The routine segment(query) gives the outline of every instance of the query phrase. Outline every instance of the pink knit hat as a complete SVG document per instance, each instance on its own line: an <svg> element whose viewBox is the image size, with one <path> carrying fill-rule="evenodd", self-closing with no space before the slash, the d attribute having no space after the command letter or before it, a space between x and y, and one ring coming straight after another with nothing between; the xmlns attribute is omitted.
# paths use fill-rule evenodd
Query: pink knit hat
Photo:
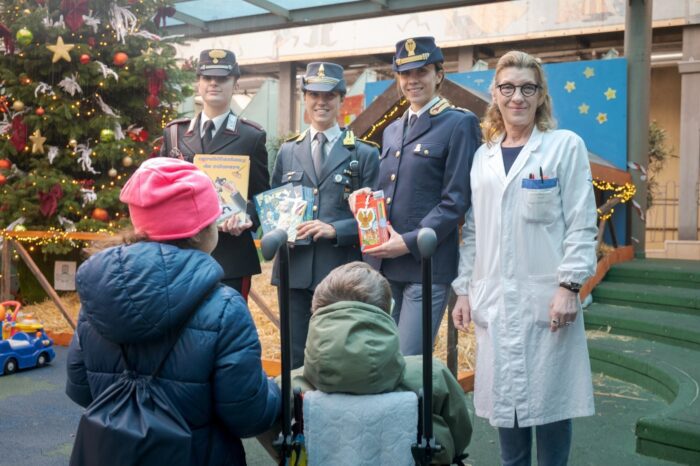
<svg viewBox="0 0 700 466"><path fill-rule="evenodd" d="M120 194L120 200L128 205L132 223L137 233L146 235L153 240L166 240L190 238L215 221L221 212L217 193L210 178L191 163L172 158L157 157L144 161L123 187Z"/></svg>

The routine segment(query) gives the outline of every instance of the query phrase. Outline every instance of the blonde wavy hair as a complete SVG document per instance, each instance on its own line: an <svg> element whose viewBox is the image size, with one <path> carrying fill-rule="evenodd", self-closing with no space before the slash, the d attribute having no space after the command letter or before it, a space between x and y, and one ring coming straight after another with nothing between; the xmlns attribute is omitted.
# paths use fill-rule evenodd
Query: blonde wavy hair
<svg viewBox="0 0 700 466"><path fill-rule="evenodd" d="M536 58L522 51L510 51L501 57L497 64L493 80L490 87L492 94L494 93L497 79L502 70L509 67L520 68L528 68L532 70L536 81L540 88L540 103L537 108L535 116L535 123L540 132L556 128L556 122L552 114L552 105L551 98L548 92L548 86L542 66ZM502 115L494 98L488 108L482 122L482 133L487 144L491 145L497 141L501 134L505 133L505 128Z"/></svg>

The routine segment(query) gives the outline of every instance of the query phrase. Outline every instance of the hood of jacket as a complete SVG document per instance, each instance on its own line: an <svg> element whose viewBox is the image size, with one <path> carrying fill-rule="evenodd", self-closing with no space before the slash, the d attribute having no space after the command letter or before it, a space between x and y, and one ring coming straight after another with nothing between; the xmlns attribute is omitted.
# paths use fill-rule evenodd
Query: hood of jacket
<svg viewBox="0 0 700 466"><path fill-rule="evenodd" d="M305 352L304 376L319 390L330 393L337 392L356 394L370 394L394 391L404 377L405 367L404 356L400 354L398 328L389 314L377 307L359 302L343 301L317 310L312 316L310 320Z"/></svg>
<svg viewBox="0 0 700 466"><path fill-rule="evenodd" d="M161 338L184 323L223 276L223 271L217 262L206 253L156 242L140 242L135 244L113 247L95 254L79 267L76 278L76 286L81 302L81 312L99 334L115 343L142 343Z"/></svg>

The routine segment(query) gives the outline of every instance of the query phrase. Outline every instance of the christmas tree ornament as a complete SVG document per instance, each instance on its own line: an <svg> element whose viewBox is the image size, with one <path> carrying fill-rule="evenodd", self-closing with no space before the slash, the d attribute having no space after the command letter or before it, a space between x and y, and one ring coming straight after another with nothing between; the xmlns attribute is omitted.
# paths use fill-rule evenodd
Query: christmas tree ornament
<svg viewBox="0 0 700 466"><path fill-rule="evenodd" d="M1 174L0 175L0 185L4 185L6 183L7 179L7 177Z"/></svg>
<svg viewBox="0 0 700 466"><path fill-rule="evenodd" d="M0 113L5 113L9 112L9 109L6 96L2 95L1 97L0 95Z"/></svg>
<svg viewBox="0 0 700 466"><path fill-rule="evenodd" d="M11 127L11 134L10 141L17 151L19 152L23 150L26 144L28 133L28 128L24 122L22 115L15 115L12 120Z"/></svg>
<svg viewBox="0 0 700 466"><path fill-rule="evenodd" d="M13 231L19 232L23 232L28 230L27 229L25 225L23 224L19 224L14 227Z"/></svg>
<svg viewBox="0 0 700 466"><path fill-rule="evenodd" d="M8 159L0 159L0 169L4 170L8 170L11 168L12 164L10 160Z"/></svg>
<svg viewBox="0 0 700 466"><path fill-rule="evenodd" d="M39 200L39 209L41 214L45 217L50 217L54 215L58 208L58 203L62 198L64 194L62 189L60 183L56 183L50 188L49 192L44 192L40 191L36 194Z"/></svg>
<svg viewBox="0 0 700 466"><path fill-rule="evenodd" d="M76 72L72 76L66 77L59 82L58 86L66 92L73 96L77 93L83 93L82 89L77 81L78 75Z"/></svg>
<svg viewBox="0 0 700 466"><path fill-rule="evenodd" d="M103 63L99 61L95 61L95 62L99 67L102 74L104 78L113 77L117 82L119 78L119 77L117 73Z"/></svg>
<svg viewBox="0 0 700 466"><path fill-rule="evenodd" d="M16 100L13 104L13 110L16 112L21 112L24 110L25 106L25 104L20 100Z"/></svg>
<svg viewBox="0 0 700 466"><path fill-rule="evenodd" d="M109 12L110 20L110 25L116 35L116 40L124 44L126 36L136 31L138 24L138 18L130 11L126 8L120 6L115 2L113 2Z"/></svg>
<svg viewBox="0 0 700 466"><path fill-rule="evenodd" d="M108 170L108 176L112 178L116 178L118 174L117 170L114 168L112 168Z"/></svg>
<svg viewBox="0 0 700 466"><path fill-rule="evenodd" d="M32 148L31 150L32 154L44 154L44 144L47 138L41 135L40 129L37 129L29 138L32 143Z"/></svg>
<svg viewBox="0 0 700 466"><path fill-rule="evenodd" d="M87 42L90 47L93 48L97 45L97 41L95 37L88 37Z"/></svg>
<svg viewBox="0 0 700 466"><path fill-rule="evenodd" d="M113 57L113 64L117 66L124 66L127 62L129 58L129 56L124 52L116 52Z"/></svg>
<svg viewBox="0 0 700 466"><path fill-rule="evenodd" d="M64 43L63 38L59 36L55 45L48 45L46 46L49 50L53 52L52 63L55 63L62 59L70 63L71 59L69 53L75 46L75 44L68 44Z"/></svg>
<svg viewBox="0 0 700 466"><path fill-rule="evenodd" d="M13 55L15 47L15 41L12 34L12 31L8 28L4 24L0 23L0 37L2 37L4 43L6 54Z"/></svg>
<svg viewBox="0 0 700 466"><path fill-rule="evenodd" d="M83 25L84 21L83 16L89 14L88 5L88 0L61 0L60 9L63 14L66 25L74 34Z"/></svg>
<svg viewBox="0 0 700 466"><path fill-rule="evenodd" d="M38 116L43 116L45 113L45 111L43 107L38 107L37 109L36 107L35 114Z"/></svg>
<svg viewBox="0 0 700 466"><path fill-rule="evenodd" d="M133 165L133 161L132 157L128 156L125 156L122 160L122 165L127 168L132 166Z"/></svg>
<svg viewBox="0 0 700 466"><path fill-rule="evenodd" d="M108 211L102 208L95 208L92 212L91 217L96 220L105 222L109 221L109 216Z"/></svg>
<svg viewBox="0 0 700 466"><path fill-rule="evenodd" d="M28 85L32 83L32 81L30 77L25 74L21 74L19 78L19 81L21 85Z"/></svg>
<svg viewBox="0 0 700 466"><path fill-rule="evenodd" d="M79 60L81 64L85 65L89 63L90 63L91 59L90 55L86 53L80 55Z"/></svg>
<svg viewBox="0 0 700 466"><path fill-rule="evenodd" d="M28 29L23 27L17 31L16 36L16 42L23 46L27 46L31 44L34 38L32 31Z"/></svg>
<svg viewBox="0 0 700 466"><path fill-rule="evenodd" d="M111 129L105 128L100 131L100 141L103 142L110 142L114 141L115 137L115 132Z"/></svg>
<svg viewBox="0 0 700 466"><path fill-rule="evenodd" d="M76 139L70 139L68 143L69 147L74 148L78 145L78 143Z"/></svg>
<svg viewBox="0 0 700 466"><path fill-rule="evenodd" d="M147 96L145 102L148 107L152 109L156 108L159 106L160 102L159 98L155 95L152 95L152 94Z"/></svg>

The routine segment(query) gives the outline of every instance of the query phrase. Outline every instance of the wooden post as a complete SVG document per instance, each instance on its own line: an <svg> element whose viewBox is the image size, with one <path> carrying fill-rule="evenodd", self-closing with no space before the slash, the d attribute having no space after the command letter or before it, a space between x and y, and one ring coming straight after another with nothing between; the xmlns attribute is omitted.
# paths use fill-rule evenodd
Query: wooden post
<svg viewBox="0 0 700 466"><path fill-rule="evenodd" d="M60 298L26 250L18 241L6 238L7 243L16 249L18 253L49 297L51 298L74 331L76 327L75 323L68 313Z"/></svg>
<svg viewBox="0 0 700 466"><path fill-rule="evenodd" d="M280 323L279 319L273 312L261 296L256 293L252 288L249 292L249 296L263 312L268 318L277 328L279 331L280 327Z"/></svg>
<svg viewBox="0 0 700 466"><path fill-rule="evenodd" d="M0 284L0 300L5 301L10 299L11 277L11 244L8 239L4 239L2 245L1 253L2 271L1 269L2 277Z"/></svg>

